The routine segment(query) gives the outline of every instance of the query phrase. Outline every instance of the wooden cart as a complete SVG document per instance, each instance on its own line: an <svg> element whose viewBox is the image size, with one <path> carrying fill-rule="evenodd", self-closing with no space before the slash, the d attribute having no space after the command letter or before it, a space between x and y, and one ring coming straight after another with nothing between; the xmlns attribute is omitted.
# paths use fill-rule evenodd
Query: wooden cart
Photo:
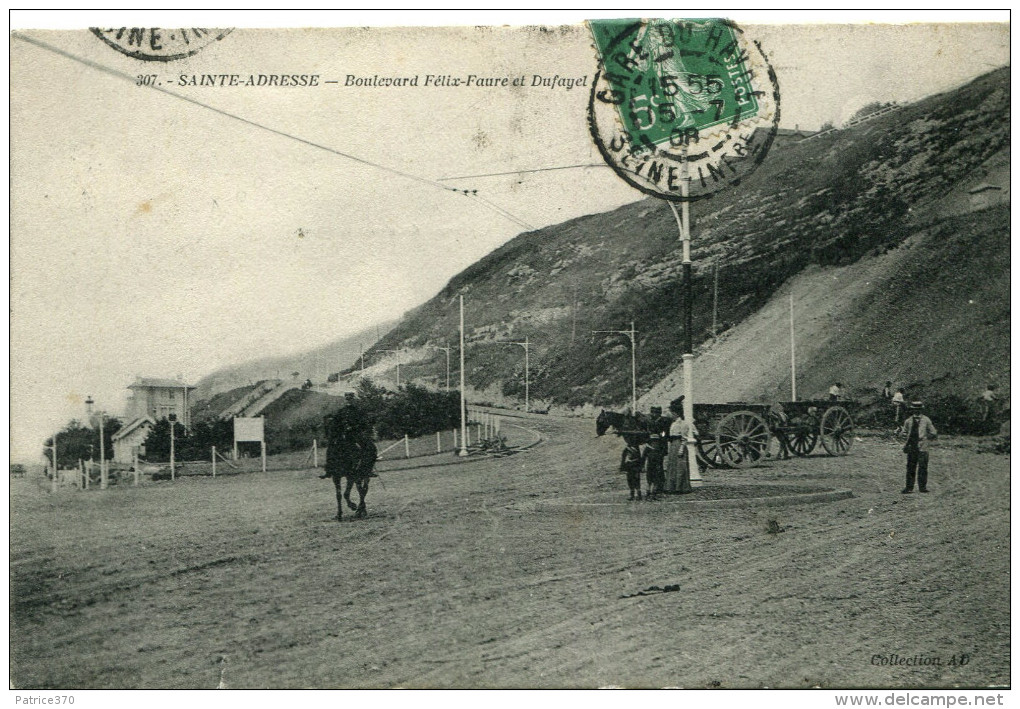
<svg viewBox="0 0 1020 709"><path fill-rule="evenodd" d="M694 404L694 421L699 433L697 448L702 463L714 467L748 468L755 465L765 457L769 449L771 435L767 420L768 405L737 402L722 404Z"/></svg>
<svg viewBox="0 0 1020 709"><path fill-rule="evenodd" d="M792 454L803 457L811 453L820 440L825 451L834 456L842 456L848 453L854 441L854 426L852 414L857 408L857 401L808 400L810 401L782 402L787 419L787 423L778 427L787 437Z"/></svg>

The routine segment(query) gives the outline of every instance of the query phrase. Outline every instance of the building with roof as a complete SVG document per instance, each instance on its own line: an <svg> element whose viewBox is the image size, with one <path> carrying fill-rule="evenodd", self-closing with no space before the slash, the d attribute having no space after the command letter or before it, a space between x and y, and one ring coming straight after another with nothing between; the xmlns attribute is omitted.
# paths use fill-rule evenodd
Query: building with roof
<svg viewBox="0 0 1020 709"><path fill-rule="evenodd" d="M113 460L118 463L132 464L136 453L143 458L145 454L145 441L155 424L154 419L147 417L136 418L115 432L111 438L114 452Z"/></svg>
<svg viewBox="0 0 1020 709"><path fill-rule="evenodd" d="M125 413L126 427L139 419L148 418L155 422L174 414L177 420L187 429L191 428L190 397L196 387L185 383L181 379L139 378L127 387L133 392L128 399Z"/></svg>

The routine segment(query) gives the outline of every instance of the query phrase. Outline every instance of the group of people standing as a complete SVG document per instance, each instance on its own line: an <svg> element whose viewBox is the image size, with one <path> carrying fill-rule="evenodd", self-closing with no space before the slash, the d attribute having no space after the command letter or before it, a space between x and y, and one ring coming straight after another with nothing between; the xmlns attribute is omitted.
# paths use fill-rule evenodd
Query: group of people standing
<svg viewBox="0 0 1020 709"><path fill-rule="evenodd" d="M697 466L696 456L689 461L687 443L696 441L698 433L693 423L685 420L683 412L683 395L670 403L669 408L675 419L663 416L661 407L650 407L650 417L646 423L647 439L643 441L636 436L625 437L626 445L621 456L620 471L626 473L631 500L642 500L641 475L646 474L647 490L644 499L655 500L663 494L685 494L693 491L690 479L691 466Z"/></svg>

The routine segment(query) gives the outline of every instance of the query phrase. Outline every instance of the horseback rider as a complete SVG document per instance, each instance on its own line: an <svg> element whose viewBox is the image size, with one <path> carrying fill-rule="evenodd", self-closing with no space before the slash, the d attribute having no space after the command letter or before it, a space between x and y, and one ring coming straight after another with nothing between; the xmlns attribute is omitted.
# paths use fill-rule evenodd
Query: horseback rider
<svg viewBox="0 0 1020 709"><path fill-rule="evenodd" d="M325 471L321 478L332 477L336 490L338 510L337 519L342 518L342 506L344 501L362 517L366 516L365 503L369 478L377 477L373 470L377 456L377 449L373 440L371 423L366 413L357 402L353 393L346 393L345 406L331 416L325 418L328 445L326 453ZM350 490L355 484L361 497L360 503L356 506L350 501ZM346 491L341 492L341 477L347 477Z"/></svg>

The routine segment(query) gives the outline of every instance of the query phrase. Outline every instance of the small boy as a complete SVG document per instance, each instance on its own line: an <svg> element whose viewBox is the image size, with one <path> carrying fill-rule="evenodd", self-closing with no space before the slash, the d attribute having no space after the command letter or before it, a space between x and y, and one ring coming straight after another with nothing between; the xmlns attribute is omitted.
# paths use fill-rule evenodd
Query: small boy
<svg viewBox="0 0 1020 709"><path fill-rule="evenodd" d="M630 490L630 500L642 500L641 484L642 458L641 452L636 443L628 443L624 449L621 457L620 472L626 472L628 485Z"/></svg>

